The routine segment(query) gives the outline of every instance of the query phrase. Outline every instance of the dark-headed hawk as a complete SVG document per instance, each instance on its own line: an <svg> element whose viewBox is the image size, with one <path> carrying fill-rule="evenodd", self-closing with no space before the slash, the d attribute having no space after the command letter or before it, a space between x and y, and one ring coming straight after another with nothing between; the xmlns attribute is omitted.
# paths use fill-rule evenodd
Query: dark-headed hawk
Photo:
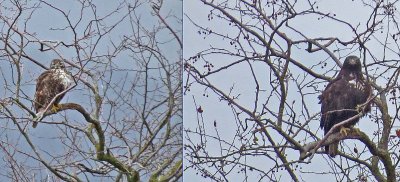
<svg viewBox="0 0 400 182"><path fill-rule="evenodd" d="M42 118L47 109L51 109L56 112L57 108L57 105L61 100L64 97L65 93L59 94L70 87L74 81L73 77L69 74L65 67L64 63L59 59L55 59L51 61L50 69L44 72L38 77L36 87L35 97L34 102L34 106L37 113L37 116L33 124L34 129ZM55 98L52 106L48 106L54 98Z"/></svg>
<svg viewBox="0 0 400 182"><path fill-rule="evenodd" d="M321 112L322 114L320 122L320 127L324 129L324 133L327 134L334 125L352 117L358 114L360 110L360 106L367 101L371 94L371 86L364 78L362 74L362 66L359 58L355 56L348 56L345 60L342 68L337 77L327 85L325 89L319 97L321 105ZM337 156L339 142L335 142L325 147L325 151L332 157ZM340 130L342 132L343 127L350 127L356 124L359 120L359 117L348 124L343 126ZM364 115L371 110L370 104L368 104L363 111Z"/></svg>

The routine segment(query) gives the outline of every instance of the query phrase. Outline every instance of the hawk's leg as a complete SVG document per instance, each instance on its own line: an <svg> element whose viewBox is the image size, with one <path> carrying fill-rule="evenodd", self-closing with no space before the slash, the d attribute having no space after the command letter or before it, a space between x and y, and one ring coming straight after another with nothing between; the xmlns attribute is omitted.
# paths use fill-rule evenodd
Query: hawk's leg
<svg viewBox="0 0 400 182"><path fill-rule="evenodd" d="M51 109L55 114L60 108L58 104L53 104L52 108Z"/></svg>

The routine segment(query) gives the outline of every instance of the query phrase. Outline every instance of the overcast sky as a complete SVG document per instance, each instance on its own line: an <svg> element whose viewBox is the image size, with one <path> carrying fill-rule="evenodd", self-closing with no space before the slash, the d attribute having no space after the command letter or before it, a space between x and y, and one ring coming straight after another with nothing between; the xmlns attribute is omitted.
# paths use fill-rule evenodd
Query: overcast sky
<svg viewBox="0 0 400 182"><path fill-rule="evenodd" d="M68 44L72 44L74 34L67 27L68 23L62 13L38 1L27 1L26 7L36 6L40 4L39 8L31 14L33 9L29 9L24 12L14 26L21 30L31 33L43 41L62 41ZM110 26L122 19L124 21L117 26L99 42L92 56L102 55L113 49L115 45L118 45L124 37L132 34L132 28L128 18L123 18L129 10L125 3L120 10L105 18L101 23ZM52 158L60 153L65 153L68 149L60 147L60 140L56 138L59 136L59 131L56 125L44 124L39 124L37 128L33 129L28 126L27 130L33 142L43 155L44 158ZM78 19L81 15L81 4L77 1L59 1L47 1L52 5L67 13L70 18L73 25L78 24L76 28L78 36L82 36L91 20L93 20L93 15L88 7L83 13L82 19ZM22 59L22 78L21 91L26 94L26 98L20 100L25 104L32 109L32 100L34 96L36 79L45 69L25 59ZM115 71L112 76L114 84L122 87L122 78L128 78L124 81L128 83L134 82L136 74L131 70L135 70L137 65L129 55L120 53L118 57L113 60L114 68L123 68L122 71ZM17 131L12 123L7 120L0 119L3 127L0 134L2 141L6 141L13 144L27 154L31 154L32 150L28 147L26 142ZM79 83L77 87L67 93L61 103L72 102L81 104L88 112L92 112L91 101L89 97L88 90L83 84ZM15 68L1 58L0 63L0 73L5 77L0 79L1 86L0 95L2 99L14 96L12 89L6 89L6 83L11 88L13 78L12 73L15 77ZM33 43L23 49L28 55L37 60L47 68L52 60L61 57L52 51L39 51L40 45ZM163 43L162 51L168 60L178 61L180 57L180 51L181 49L177 43L168 43L171 39L171 35L166 36L165 34L160 34L157 40ZM152 15L151 5L144 1L145 3L136 10L135 14L142 18L141 24L151 31L159 22L158 18ZM182 11L182 1L179 0L175 1L165 1L160 12L161 16L171 15L181 19ZM98 17L103 17L115 10L122 1L91 1L95 7ZM68 121L73 123L86 124L82 117L77 111L65 111L45 118L44 121L61 121L66 120L62 117L67 113ZM60 46L56 48L64 59L77 63L76 49L69 47ZM15 158L19 159L25 163L34 167L39 166L43 169L43 165L34 160L27 158L25 154L17 153ZM0 14L9 17L15 17L14 13L5 7L11 7L16 8L7 1L2 1L0 9ZM182 36L182 24L174 18L167 18L166 20L178 34L178 36ZM133 115L132 113L117 113L116 122L127 114ZM40 175L37 170L31 173L37 176L49 174L44 169ZM3 32L7 31L8 26L4 25L0 20L0 26ZM68 67L67 69L75 75L79 70ZM0 165L7 169L7 161L1 160ZM21 116L27 114L20 110L16 110ZM7 154L1 153L0 156L7 160ZM5 174L10 170L0 170L0 174ZM114 99L111 93L106 99ZM153 77L160 77L157 71ZM81 59L88 59L83 54ZM99 73L94 70L90 70L95 74ZM0 181L8 181L4 179L0 177ZM17 35L13 40L19 40ZM108 117L106 112L102 117ZM26 24L24 24L26 20L30 21ZM0 47L5 46L1 42ZM126 1L132 4L133 1ZM89 45L94 42L88 42ZM140 102L139 96L137 101ZM21 1L22 4L26 2Z"/></svg>
<svg viewBox="0 0 400 182"><path fill-rule="evenodd" d="M194 105L194 97L197 105L203 106L204 114L205 127L212 136L216 135L212 121L217 121L218 135L228 141L234 140L233 136L236 131L237 126L230 107L223 102L219 102L219 98L203 87L193 84L190 91L184 97L184 128L195 130L197 123L197 112ZM199 29L190 22L189 18L197 24L204 27L210 27L213 32L218 32L224 34L237 33L237 29L230 26L225 22L216 20L210 21L208 19L210 8L202 3L197 1L185 1L184 6L184 60L195 55L201 51L214 47L227 47L226 40L219 39L211 36L203 36L198 33ZM229 70L224 70L222 74L208 78L213 85L218 85L218 87L227 92L234 85L233 95L241 92L240 99L237 101L242 105L251 107L254 101L254 96L253 96L255 85L247 80L252 80L252 76L248 67L243 65L242 67L233 67ZM290 21L291 26L295 27L302 31L305 35L312 38L323 37L338 37L344 40L352 39L354 35L348 27L330 22L320 21L315 17L300 16L300 17ZM348 22L354 26L359 25L359 31L363 30L366 26L365 22L370 18L370 8L366 8L357 1L350 1L342 0L340 1L318 1L319 11L335 13L337 18ZM317 57L314 53L312 56L302 49L294 49L291 55L297 60L303 60L302 64L310 66L330 57L325 54L321 54ZM320 155L314 157L311 164L303 165L303 171L311 171L318 168L321 172L329 169L325 158ZM334 177L330 175L321 175L301 173L302 180L309 182L330 181L336 181ZM217 55L213 55L207 60L213 63L216 69L235 60L229 60L229 56ZM247 158L250 164L267 170L275 164L269 164L261 156ZM268 69L261 64L260 67L255 66L254 68L260 83L267 82ZM316 95L312 95L311 97L307 97L307 101L311 106L309 109L312 114L316 114L321 110ZM184 172L185 179L189 179L192 181L207 181L197 173L197 170L189 169ZM381 58L383 52L379 45L369 43L368 46L378 58ZM372 134L372 129L377 126L371 122L368 122L359 127L368 134ZM212 141L208 141L211 143L208 149L211 155L216 154L217 157L220 151L218 147L213 147ZM291 92L289 88L288 102L292 100L299 100L298 93ZM327 76L334 76L339 68L335 67L338 69L328 72ZM319 121L311 123L316 132L319 125ZM296 4L296 10L301 10L303 6L301 1ZM251 176L250 174L248 181L253 181L257 180L259 176ZM230 173L230 180L235 181L243 178L236 178ZM361 53L353 50L352 54L360 57ZM284 175L281 181L289 181L289 177ZM318 67L312 70L321 73ZM336 57L343 57L344 55L337 53ZM388 57L393 56L393 53L386 53ZM322 137L323 133L319 131L319 136ZM359 122L366 121L365 117ZM203 94L209 95L204 98ZM376 39L385 38L383 36ZM264 50L260 48L260 53ZM299 155L291 153L290 155ZM343 62L344 58L339 61Z"/></svg>

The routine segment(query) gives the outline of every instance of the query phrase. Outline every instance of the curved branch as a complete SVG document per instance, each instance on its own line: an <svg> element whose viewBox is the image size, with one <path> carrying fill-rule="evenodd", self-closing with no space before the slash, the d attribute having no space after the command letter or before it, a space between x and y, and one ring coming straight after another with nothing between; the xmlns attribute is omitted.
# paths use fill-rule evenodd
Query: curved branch
<svg viewBox="0 0 400 182"><path fill-rule="evenodd" d="M74 103L64 103L66 104L62 104L58 105L59 109L55 112L51 110L49 110L43 115L46 116L51 115L56 113L60 111L69 110L75 110L82 114L86 121L92 124L98 136L98 140L99 140L95 145L98 160L107 162L114 166L114 167L127 174L129 182L134 182L139 181L139 172L130 167L124 164L114 156L110 153L105 151L105 139L104 132L101 126L99 121L93 118L81 105Z"/></svg>
<svg viewBox="0 0 400 182"><path fill-rule="evenodd" d="M358 129L354 128L350 128L350 131L345 135L340 134L342 133L337 132L330 135L324 140L312 142L307 144L303 146L303 151L300 151L300 160L303 160L308 157L312 155L313 151L318 146L322 147L338 141L350 139L356 139L360 141L366 145L369 150L374 156L378 156L385 167L387 178L385 177L377 170L376 171L372 170L371 171L375 178L379 181L395 181L395 172L394 167L391 160L390 155L387 151L383 149L378 147L374 142L369 139L368 135Z"/></svg>

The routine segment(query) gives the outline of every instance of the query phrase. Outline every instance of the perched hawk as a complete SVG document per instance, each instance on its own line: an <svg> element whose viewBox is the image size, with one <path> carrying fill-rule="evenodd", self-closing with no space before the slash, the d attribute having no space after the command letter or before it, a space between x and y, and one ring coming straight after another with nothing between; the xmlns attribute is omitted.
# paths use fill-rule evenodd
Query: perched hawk
<svg viewBox="0 0 400 182"><path fill-rule="evenodd" d="M357 115L361 108L359 106L367 101L371 94L371 85L363 78L362 71L362 66L359 58L355 56L348 56L345 60L342 68L337 77L327 85L325 89L319 97L321 106L321 112L322 114L320 122L320 127L324 129L324 133L327 134L334 125L354 116ZM329 154L332 158L337 155L339 142L335 142L325 147L325 152ZM346 133L344 126L345 127L350 127L356 124L359 120L359 117L348 124L343 126L339 131ZM363 111L364 115L371 110L370 104L368 104Z"/></svg>
<svg viewBox="0 0 400 182"><path fill-rule="evenodd" d="M34 102L34 106L37 113L37 116L34 121L33 126L35 128L40 120L42 119L43 115L46 111L46 108L51 109L54 111L58 110L57 105L61 100L64 97L65 93L61 94L56 98L55 97L60 93L67 89L74 81L73 77L69 74L65 67L64 63L59 59L55 59L51 62L50 69L44 72L38 77L36 87L35 97ZM52 106L48 106L54 98L55 99Z"/></svg>

